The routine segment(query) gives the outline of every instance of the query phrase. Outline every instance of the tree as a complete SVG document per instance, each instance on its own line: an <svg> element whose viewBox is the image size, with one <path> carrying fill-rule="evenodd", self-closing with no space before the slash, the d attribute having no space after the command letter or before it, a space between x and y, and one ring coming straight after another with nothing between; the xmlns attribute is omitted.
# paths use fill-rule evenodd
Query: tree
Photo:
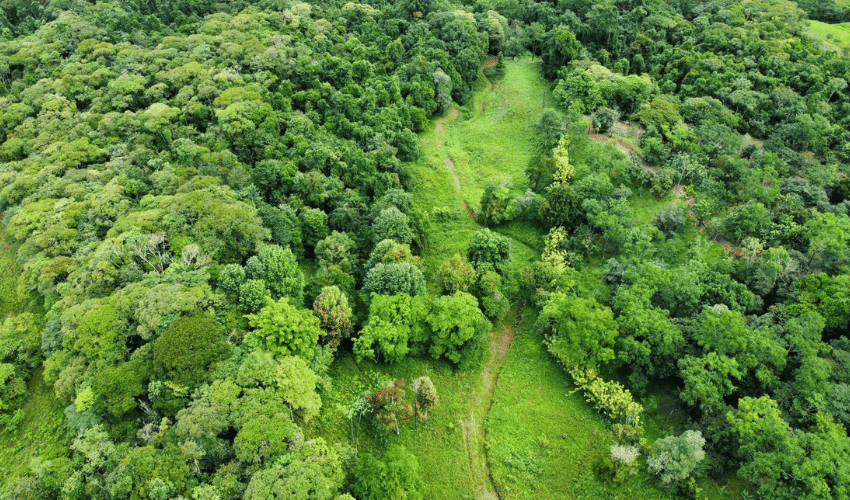
<svg viewBox="0 0 850 500"><path fill-rule="evenodd" d="M548 79L554 80L559 70L573 59L578 56L581 49L581 45L576 39L575 35L563 24L552 29L546 34L545 45L545 49L542 55L543 63L542 68L544 76Z"/></svg>
<svg viewBox="0 0 850 500"><path fill-rule="evenodd" d="M680 394L681 399L693 407L699 405L703 412L710 412L721 408L725 405L723 398L733 392L735 388L734 380L740 379L743 374L737 361L725 355L711 352L701 358L686 356L678 361L685 387Z"/></svg>
<svg viewBox="0 0 850 500"><path fill-rule="evenodd" d="M477 276L475 270L466 258L457 253L444 262L437 273L437 280L442 289L443 293L450 294L460 291L466 292L475 281Z"/></svg>
<svg viewBox="0 0 850 500"><path fill-rule="evenodd" d="M315 249L316 260L323 266L334 265L339 265L344 272L351 273L357 266L357 246L354 240L346 233L341 233L337 231L333 231L328 237L318 242Z"/></svg>
<svg viewBox="0 0 850 500"><path fill-rule="evenodd" d="M172 323L166 331L153 344L153 360L154 374L161 379L172 381L188 388L193 388L206 380L209 368L212 364L227 357L231 350L230 345L225 341L223 328L215 319L205 316L191 316L180 318Z"/></svg>
<svg viewBox="0 0 850 500"><path fill-rule="evenodd" d="M276 355L292 355L301 356L309 359L313 353L319 337L322 333L319 320L309 310L297 308L291 305L287 297L282 297L276 302L268 299L265 306L256 314L245 315L254 331L249 332L246 342L250 345L267 350Z"/></svg>
<svg viewBox="0 0 850 500"><path fill-rule="evenodd" d="M321 404L321 400L315 391L319 378L302 358L294 356L280 356L276 358L267 352L256 350L247 355L238 368L236 381L241 387L249 388L241 398L242 410L234 420L249 420L258 415L273 416L281 410L280 401L286 402L291 410L301 417L304 421L308 421L318 414ZM268 400L268 405L263 401Z"/></svg>
<svg viewBox="0 0 850 500"><path fill-rule="evenodd" d="M372 227L373 231L373 242L376 243L386 239L390 239L405 244L409 244L414 240L414 235L409 226L410 218L394 206L390 207L383 209L375 219Z"/></svg>
<svg viewBox="0 0 850 500"><path fill-rule="evenodd" d="M327 445L323 439L318 439L293 443L288 454L268 468L257 471L251 477L243 496L244 500L288 500L292 499L311 500L331 500L335 499L344 479L341 460L335 448Z"/></svg>
<svg viewBox="0 0 850 500"><path fill-rule="evenodd" d="M402 293L413 296L422 294L425 290L425 278L420 269L407 261L400 263L379 263L369 270L364 280L363 287L364 291L386 295L390 295Z"/></svg>
<svg viewBox="0 0 850 500"><path fill-rule="evenodd" d="M107 476L105 483L110 495L114 498L128 498L132 500L145 500L151 498L169 498L184 490L190 471L182 455L176 446L172 445L162 449L158 449L151 446L145 446L132 449Z"/></svg>
<svg viewBox="0 0 850 500"><path fill-rule="evenodd" d="M369 309L369 318L363 328L359 337L354 340L354 352L359 362L364 358L375 358L381 355L387 362L398 362L409 352L409 342L421 342L425 340L425 334L422 323L427 313L423 299L405 294L387 295L373 294Z"/></svg>
<svg viewBox="0 0 850 500"><path fill-rule="evenodd" d="M647 459L648 468L660 476L663 483L668 484L672 482L682 482L689 478L695 469L705 457L703 449L705 441L700 431L687 430L678 437L670 436L656 440L654 447L656 452Z"/></svg>
<svg viewBox="0 0 850 500"><path fill-rule="evenodd" d="M352 317L352 310L349 304L347 296L336 286L331 286L327 287L323 287L321 292L316 298L313 304L313 313L320 321L321 328L326 332L327 344L336 348L341 340L350 336L353 327L351 319Z"/></svg>
<svg viewBox="0 0 850 500"><path fill-rule="evenodd" d="M485 189L480 202L480 207L476 215L477 219L482 225L489 226L499 225L504 222L509 221L512 217L511 208L512 197L511 199L509 187L505 185L497 185L493 183L489 183Z"/></svg>
<svg viewBox="0 0 850 500"><path fill-rule="evenodd" d="M427 320L432 329L430 354L436 358L444 356L453 362L465 366L474 366L482 360L486 343L486 338L491 326L478 307L478 303L474 296L464 292L457 292L452 295L439 297L434 300L432 311Z"/></svg>
<svg viewBox="0 0 850 500"><path fill-rule="evenodd" d="M543 111L539 120L536 126L536 131L540 141L542 151L549 152L555 147L566 130L566 119L559 112L552 108L547 107ZM532 183L532 187L536 190L543 189ZM533 176L529 175L530 179Z"/></svg>
<svg viewBox="0 0 850 500"><path fill-rule="evenodd" d="M467 257L477 270L482 264L490 264L497 270L502 270L505 262L510 257L510 244L508 239L500 235L485 228L476 232L471 239L467 248Z"/></svg>
<svg viewBox="0 0 850 500"><path fill-rule="evenodd" d="M809 264L816 258L819 262L819 266L831 274L838 274L846 271L850 263L850 219L847 215L830 213L819 213L807 222L804 227L805 234L810 240L809 254L810 258Z"/></svg>
<svg viewBox="0 0 850 500"><path fill-rule="evenodd" d="M419 467L415 455L411 454L402 445L392 445L385 454L383 460L379 460L369 453L360 454L354 463L353 472L355 480L352 484L352 493L362 500L418 500L423 498L421 491L423 484L419 471Z"/></svg>
<svg viewBox="0 0 850 500"><path fill-rule="evenodd" d="M417 419L427 420L429 412L434 408L440 404L438 393L430 378L426 375L413 380L414 400L414 409Z"/></svg>
<svg viewBox="0 0 850 500"><path fill-rule="evenodd" d="M288 248L282 248L276 245L262 245L255 256L251 257L246 264L246 274L249 280L262 280L271 293L272 298L276 300L282 297L286 297L296 304L302 304L303 298L304 277L293 254Z"/></svg>
<svg viewBox="0 0 850 500"><path fill-rule="evenodd" d="M315 208L304 208L299 216L301 223L301 231L304 244L306 248L315 248L318 242L329 236L328 219L327 214L322 210Z"/></svg>
<svg viewBox="0 0 850 500"><path fill-rule="evenodd" d="M805 452L794 435L793 428L789 433L789 425L783 418L776 402L766 395L758 398L744 397L739 402L737 411L727 412L726 417L733 435L739 443L738 453L743 463L737 475L758 485L758 492L768 498L781 498L775 494L795 491L787 489L786 478L793 477L793 467L801 462Z"/></svg>
<svg viewBox="0 0 850 500"><path fill-rule="evenodd" d="M287 451L287 440L293 437L295 431L295 427L288 414L279 413L271 417L259 416L247 422L238 432L234 440L233 449L237 459L244 464L260 463L269 463Z"/></svg>
<svg viewBox="0 0 850 500"><path fill-rule="evenodd" d="M566 367L595 368L615 358L612 347L618 334L617 324L610 309L598 303L595 298L570 297L561 292L554 292L543 308L535 326L545 337L548 350Z"/></svg>
<svg viewBox="0 0 850 500"><path fill-rule="evenodd" d="M687 221L687 215L683 207L676 205L672 205L661 208L656 214L652 222L652 224L665 234L669 238L675 236L684 226Z"/></svg>
<svg viewBox="0 0 850 500"><path fill-rule="evenodd" d="M147 385L151 372L149 365L138 359L134 359L115 367L106 367L99 371L92 382L92 388L97 396L97 400L94 407L98 411L102 412L107 411L112 415L120 418L138 407L136 398L146 393Z"/></svg>
<svg viewBox="0 0 850 500"><path fill-rule="evenodd" d="M602 106L595 111L594 112L591 117L591 121L594 131L601 134L607 133L614 124L620 119L620 112L615 107L614 109Z"/></svg>

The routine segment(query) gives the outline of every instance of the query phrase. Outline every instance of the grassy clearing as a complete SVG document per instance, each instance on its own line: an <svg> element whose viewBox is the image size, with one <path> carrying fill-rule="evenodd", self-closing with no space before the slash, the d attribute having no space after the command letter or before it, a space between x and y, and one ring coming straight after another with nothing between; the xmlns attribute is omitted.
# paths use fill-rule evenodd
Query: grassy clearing
<svg viewBox="0 0 850 500"><path fill-rule="evenodd" d="M644 474L639 474L623 487L613 487L598 480L593 472L593 465L609 452L608 448L614 442L609 423L587 404L580 394L569 394L573 387L566 374L551 358L533 328L536 314L527 308L524 321L517 331L512 348L500 376L491 411L486 423L488 453L492 472L500 497L505 500L522 499L590 499L601 498L622 499L647 498L660 499L673 497L655 487L655 481Z"/></svg>
<svg viewBox="0 0 850 500"><path fill-rule="evenodd" d="M44 384L40 368L31 375L28 385L28 391L23 404L24 418L15 431L3 430L0 434L0 488L16 477L26 472L31 461L38 458L45 459L55 458L64 454L64 442L67 437L67 430L61 404L55 399L52 389ZM17 284L21 271L16 262L16 249L0 237L0 321L10 315L20 313L28 309L37 309L17 293Z"/></svg>
<svg viewBox="0 0 850 500"><path fill-rule="evenodd" d="M359 452L367 451L380 454L383 444L368 433L365 426L352 425L345 417L341 407L349 404L362 392L375 390L389 380L407 379L408 396L412 394L409 381L424 374L431 378L440 395L441 405L432 411L427 422L414 429L412 425L400 427L400 435L388 435L389 441L403 445L417 456L425 484L423 492L426 499L471 499L474 495L459 417L469 411L470 392L478 373L457 372L447 363L435 361L427 357L409 357L399 364L386 365L365 361L358 365L349 353L340 356L334 363L329 374L333 377L333 388L323 395L323 413L310 430L332 442L346 443Z"/></svg>
<svg viewBox="0 0 850 500"><path fill-rule="evenodd" d="M18 276L20 276L21 271L16 261L16 249L9 244L4 238L0 238L0 322L10 314L15 314L23 311L27 303L16 293L17 288Z"/></svg>
<svg viewBox="0 0 850 500"><path fill-rule="evenodd" d="M818 41L820 41L825 49L842 53L850 48L850 23L832 24L811 20L809 20L807 33Z"/></svg>
<svg viewBox="0 0 850 500"><path fill-rule="evenodd" d="M15 432L4 431L0 433L0 489L16 477L26 473L31 463L36 460L46 460L66 455L65 442L69 437L62 406L56 399L52 389L43 382L41 369L37 369L32 375L28 385L28 391L23 407L25 416Z"/></svg>
<svg viewBox="0 0 850 500"><path fill-rule="evenodd" d="M414 200L419 209L430 213L437 207L448 207L452 218L446 221L433 221L427 250L423 256L423 264L427 276L433 276L443 261L456 253L465 254L468 241L480 226L470 219L463 207L463 201L476 211L485 188L489 182L509 183L517 196L526 190L525 168L536 152L537 138L534 129L542 111L542 101L553 102L546 82L539 76L539 62L523 59L508 62L506 77L492 85L483 81L470 103L457 118L443 118L420 136L423 154L421 159L410 167ZM511 238L513 267L519 269L536 259L542 247L543 233L537 226L513 221L493 229ZM446 158L452 158L461 187L459 193L446 163ZM438 143L436 128L442 129Z"/></svg>
<svg viewBox="0 0 850 500"><path fill-rule="evenodd" d="M527 188L525 169L531 159L536 153L537 138L535 126L542 113L544 102L553 102L547 83L540 76L538 62L527 59L508 61L506 75L502 79L479 91L465 115L469 115L469 119L459 119L447 124L443 139L447 154L454 160L461 183L462 196L477 208L485 187L491 182L508 182L518 194Z"/></svg>

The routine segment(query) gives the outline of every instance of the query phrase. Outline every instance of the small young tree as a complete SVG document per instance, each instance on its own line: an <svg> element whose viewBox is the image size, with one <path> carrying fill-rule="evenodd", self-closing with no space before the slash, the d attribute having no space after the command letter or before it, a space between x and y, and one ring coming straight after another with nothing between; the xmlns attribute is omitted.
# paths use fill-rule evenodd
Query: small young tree
<svg viewBox="0 0 850 500"><path fill-rule="evenodd" d="M326 331L327 344L334 348L338 346L341 339L350 337L352 329L352 310L345 294L336 286L330 286L328 287L323 287L321 292L314 301L313 308L313 313L320 321L320 326L325 333Z"/></svg>
<svg viewBox="0 0 850 500"><path fill-rule="evenodd" d="M492 265L496 270L501 270L504 262L509 258L510 252L510 243L506 238L485 228L476 232L471 239L468 246L467 255L468 259L477 269L481 264L488 263Z"/></svg>
<svg viewBox="0 0 850 500"><path fill-rule="evenodd" d="M687 215L683 207L675 205L665 207L658 211L652 222L652 224L665 234L669 238L675 236L684 226L687 220Z"/></svg>
<svg viewBox="0 0 850 500"><path fill-rule="evenodd" d="M430 410L439 405L439 397L437 391L430 378L426 375L413 380L414 398L414 409L417 420L427 420Z"/></svg>
<svg viewBox="0 0 850 500"><path fill-rule="evenodd" d="M445 261L442 265L437 274L437 280L445 294L452 294L458 291L468 291L469 287L476 281L476 271L466 258L457 253Z"/></svg>
<svg viewBox="0 0 850 500"><path fill-rule="evenodd" d="M605 107L599 107L593 114L591 118L594 131L604 134L608 132L613 124L619 120L620 116L620 112L616 109Z"/></svg>
<svg viewBox="0 0 850 500"><path fill-rule="evenodd" d="M373 418L376 425L380 428L388 430L395 430L396 434L400 434L400 430L399 423L405 424L409 423L412 412L410 406L405 400L406 391L403 388L406 382L403 378L395 381L391 381L383 388L368 395L366 399L369 406L370 413Z"/></svg>
<svg viewBox="0 0 850 500"><path fill-rule="evenodd" d="M678 437L672 436L660 439L655 442L655 453L646 460L649 469L659 475L663 483L668 484L687 480L697 466L705 457L703 447L706 442L699 431L688 430Z"/></svg>
<svg viewBox="0 0 850 500"><path fill-rule="evenodd" d="M509 221L512 217L512 201L509 186L505 185L499 185L491 183L486 187L481 199L479 210L477 214L477 219L482 225L489 226L494 226Z"/></svg>
<svg viewBox="0 0 850 500"><path fill-rule="evenodd" d="M363 284L364 291L387 295L403 293L413 296L425 293L425 278L421 271L413 264L405 262L403 263L379 263L369 270Z"/></svg>
<svg viewBox="0 0 850 500"><path fill-rule="evenodd" d="M267 299L266 306L261 309L259 313L245 316L254 330L250 332L246 338L246 343L251 347L264 349L275 355L291 355L302 356L309 360L312 356L319 337L322 333L319 320L309 310L301 309L291 305L288 298L284 297L277 302Z"/></svg>

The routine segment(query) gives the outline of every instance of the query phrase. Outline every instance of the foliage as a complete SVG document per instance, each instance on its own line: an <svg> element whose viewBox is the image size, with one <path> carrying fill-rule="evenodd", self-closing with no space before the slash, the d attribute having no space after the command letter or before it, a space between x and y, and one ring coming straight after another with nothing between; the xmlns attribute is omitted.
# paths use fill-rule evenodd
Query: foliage
<svg viewBox="0 0 850 500"><path fill-rule="evenodd" d="M276 245L265 245L260 247L257 255L249 258L245 266L247 278L251 280L259 280L263 282L274 300L287 297L295 304L300 304L303 300L304 279L294 255L288 248L282 248Z"/></svg>
<svg viewBox="0 0 850 500"><path fill-rule="evenodd" d="M431 341L430 354L436 358L443 356L455 363L465 367L475 366L481 362L484 354L486 343L486 337L491 325L478 308L478 302L474 296L464 292L456 292L455 294L436 298L433 302L433 309L427 320L431 328Z"/></svg>
<svg viewBox="0 0 850 500"><path fill-rule="evenodd" d="M618 334L617 325L609 308L601 305L593 298L572 297L560 292L554 292L544 306L535 326L537 330L545 336L547 348L566 368L594 369L615 358L612 347Z"/></svg>
<svg viewBox="0 0 850 500"><path fill-rule="evenodd" d="M420 269L414 265L408 262L394 263L382 263L377 264L369 270L364 280L363 287L364 291L385 295L404 294L413 296L422 294L425 290L425 279Z"/></svg>
<svg viewBox="0 0 850 500"><path fill-rule="evenodd" d="M413 380L412 385L414 393L414 411L418 420L427 420L429 412L440 404L438 393L429 376L425 375Z"/></svg>
<svg viewBox="0 0 850 500"><path fill-rule="evenodd" d="M665 207L658 211L651 223L668 237L673 237L684 227L687 221L687 213L683 207L676 205Z"/></svg>
<svg viewBox="0 0 850 500"><path fill-rule="evenodd" d="M313 313L320 321L320 326L325 333L326 343L332 347L338 347L341 340L349 337L353 328L352 321L352 310L349 304L347 296L336 286L323 287L321 292L316 298L313 304Z"/></svg>
<svg viewBox="0 0 850 500"><path fill-rule="evenodd" d="M437 280L444 294L452 294L459 291L464 292L468 291L477 278L475 270L466 258L457 253L445 261L440 268L437 274Z"/></svg>
<svg viewBox="0 0 850 500"><path fill-rule="evenodd" d="M391 499L396 500L414 500L422 498L421 487L422 482L416 457L400 445L392 445L384 455L383 460L379 460L369 453L365 453L358 456L353 468L353 472L355 479L351 486L353 493L363 500Z"/></svg>
<svg viewBox="0 0 850 500"><path fill-rule="evenodd" d="M256 314L247 315L248 322L253 329L246 340L247 344L265 349L276 355L295 355L310 358L322 333L319 320L309 310L299 309L291 305L287 297L282 297L277 302L267 298L266 305Z"/></svg>
<svg viewBox="0 0 850 500"><path fill-rule="evenodd" d="M409 342L423 342L426 338L422 323L428 311L422 299L405 294L387 295L373 294L369 308L369 318L359 336L354 341L354 352L359 361L366 357L374 359L379 356L390 362L397 362L404 358L409 351Z"/></svg>
<svg viewBox="0 0 850 500"><path fill-rule="evenodd" d="M225 358L230 354L231 348L224 340L224 332L219 323L212 318L200 316L178 318L153 344L153 363L154 373L157 377L190 388L206 381L210 365Z"/></svg>
<svg viewBox="0 0 850 500"><path fill-rule="evenodd" d="M700 431L687 430L678 437L670 436L659 439L654 443L655 453L646 460L648 468L660 476L663 483L668 484L675 481L683 481L689 478L699 464L706 456L703 448L705 441Z"/></svg>
<svg viewBox="0 0 850 500"><path fill-rule="evenodd" d="M503 265L510 255L510 244L508 240L500 235L485 228L476 232L471 239L467 248L467 257L472 265L477 269L484 264L489 264L498 270L502 269Z"/></svg>

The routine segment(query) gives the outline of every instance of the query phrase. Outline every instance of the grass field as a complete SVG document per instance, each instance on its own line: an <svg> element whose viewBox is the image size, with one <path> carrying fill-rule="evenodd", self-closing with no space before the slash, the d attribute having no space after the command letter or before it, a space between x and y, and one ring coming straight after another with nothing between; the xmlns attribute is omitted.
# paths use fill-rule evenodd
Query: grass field
<svg viewBox="0 0 850 500"><path fill-rule="evenodd" d="M825 49L842 53L850 48L850 23L831 24L813 20L808 20L808 34L822 43Z"/></svg>
<svg viewBox="0 0 850 500"><path fill-rule="evenodd" d="M535 312L527 308L525 319L515 337L513 345L499 379L492 408L486 424L488 452L494 480L502 500L559 499L655 499L674 498L655 486L656 481L644 474L638 474L624 486L614 487L598 480L593 472L594 464L605 456L614 442L609 423L595 412L579 393L571 394L573 386L563 369L555 363L542 344L542 340L533 330Z"/></svg>
<svg viewBox="0 0 850 500"><path fill-rule="evenodd" d="M538 62L524 59L507 62L507 76L493 84L483 80L470 103L453 119L441 119L444 126L438 143L435 126L421 135L423 156L412 168L414 198L418 208L429 213L436 207L448 207L454 219L444 222L434 222L423 264L428 275L432 275L443 261L455 253L464 254L469 240L474 232L480 228L463 209L463 201L475 212L485 188L491 182L511 184L514 194L521 194L526 188L525 167L536 152L536 137L534 129L542 111L542 101L552 102L547 85L539 73ZM524 223L513 222L493 229L511 238L513 267L518 270L537 258L542 247L543 234L538 228ZM446 158L450 158L454 164L460 185L459 192L446 164Z"/></svg>
<svg viewBox="0 0 850 500"><path fill-rule="evenodd" d="M40 368L31 375L28 385L28 391L23 406L24 418L14 433L6 430L0 432L0 489L13 478L24 473L32 460L58 457L65 453L64 442L67 436L67 430L61 404L55 399L52 389L44 384ZM0 238L0 321L9 315L19 313L33 306L17 293L17 282L21 272L16 262L16 249L10 246L4 239Z"/></svg>

